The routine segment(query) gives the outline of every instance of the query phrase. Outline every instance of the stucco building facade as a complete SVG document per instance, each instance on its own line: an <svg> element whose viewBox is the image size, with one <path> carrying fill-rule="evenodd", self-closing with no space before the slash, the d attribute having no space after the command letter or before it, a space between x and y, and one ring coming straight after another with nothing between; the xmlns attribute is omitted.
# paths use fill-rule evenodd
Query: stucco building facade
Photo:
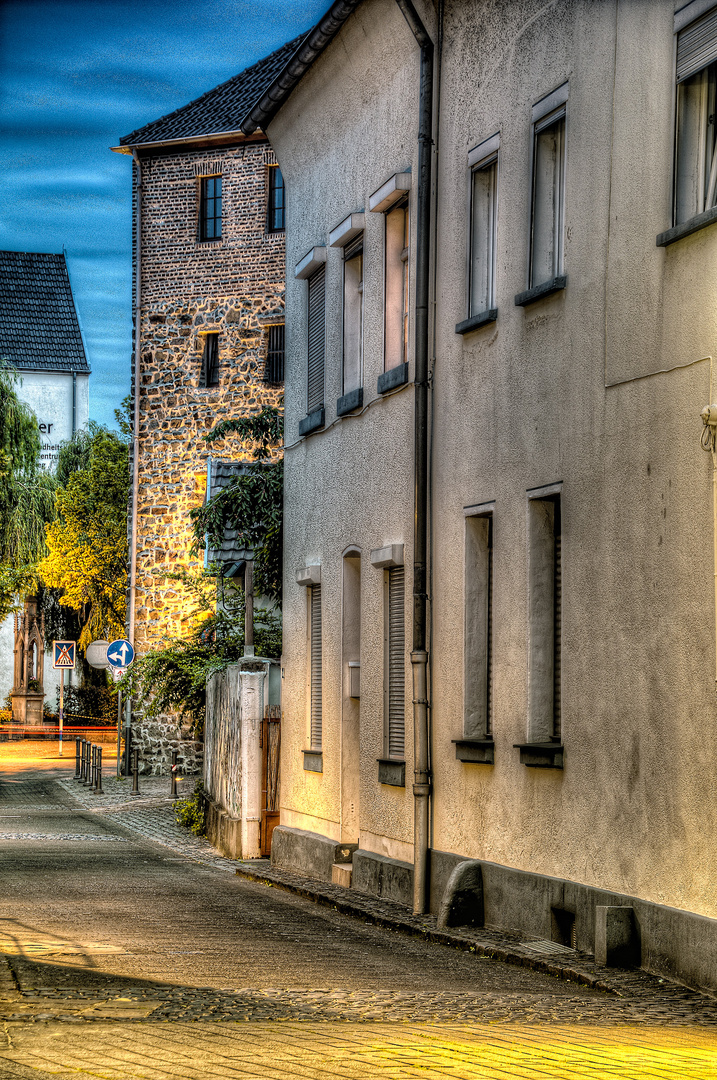
<svg viewBox="0 0 717 1080"><path fill-rule="evenodd" d="M204 502L209 455L231 462L246 455L235 436L210 449L204 438L219 421L248 415L280 402L283 391L284 313L284 185L272 149L261 131L248 138L239 130L239 120L292 50L290 44L188 105L124 137L116 151L133 155L134 196L135 353L133 367L134 421L133 455L134 493L130 511L131 561L129 635L139 656L166 641L186 636L195 616L196 596L176 575L201 573L204 554L192 555L193 538L190 511ZM169 751L181 743L177 717L142 722L137 712L132 737L145 762L164 769ZM188 740L182 744L186 767L192 768L201 745Z"/></svg>
<svg viewBox="0 0 717 1080"><path fill-rule="evenodd" d="M717 255L715 146L711 120L717 40L717 9L704 2L507 4L458 3L432 4L368 0L331 9L296 63L249 121L267 130L291 194L287 242L286 525L281 827L274 834L274 860L285 866L346 881L345 852L353 850L353 887L438 911L456 867L466 861L483 874L479 907L486 922L593 950L602 907L629 907L644 965L716 986L715 805L708 792L715 752L714 441L699 415L714 395L715 318L710 269ZM416 539L421 451L427 457L426 588ZM425 595L424 639L415 631ZM430 192L430 232L420 207ZM433 148L426 163L426 114Z"/></svg>

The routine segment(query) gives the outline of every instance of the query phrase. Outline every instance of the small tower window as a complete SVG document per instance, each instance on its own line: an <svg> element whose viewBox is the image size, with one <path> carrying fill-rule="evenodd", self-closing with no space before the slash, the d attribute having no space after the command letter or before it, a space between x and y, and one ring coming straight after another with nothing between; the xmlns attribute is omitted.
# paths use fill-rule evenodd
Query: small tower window
<svg viewBox="0 0 717 1080"><path fill-rule="evenodd" d="M201 178L200 221L200 237L202 241L218 239L222 237L222 176L211 176Z"/></svg>
<svg viewBox="0 0 717 1080"><path fill-rule="evenodd" d="M269 171L268 225L268 232L285 231L285 188L282 174L278 166L270 166Z"/></svg>

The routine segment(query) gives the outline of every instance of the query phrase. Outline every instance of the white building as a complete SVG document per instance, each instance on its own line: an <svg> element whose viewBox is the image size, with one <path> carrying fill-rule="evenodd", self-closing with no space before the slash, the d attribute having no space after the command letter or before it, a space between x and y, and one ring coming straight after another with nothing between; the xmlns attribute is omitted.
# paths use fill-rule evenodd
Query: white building
<svg viewBox="0 0 717 1080"><path fill-rule="evenodd" d="M36 414L41 440L41 465L51 471L57 464L60 445L86 424L89 418L89 379L90 373L64 254L55 254L2 251L0 255L0 357L15 368L21 380L17 388L18 395ZM0 625L0 706L13 687L13 616ZM45 658L45 699L54 708L56 691L59 681L48 652Z"/></svg>
<svg viewBox="0 0 717 1080"><path fill-rule="evenodd" d="M699 417L714 397L717 146L713 126L717 67L717 6L706 0L506 1L349 0L331 7L242 127L267 130L287 184L286 490L281 825L274 831L273 861L310 875L347 881L359 890L450 915L461 866L470 877L474 919L592 951L603 940L608 909L624 908L625 944L647 968L717 987L717 805L710 794L717 750L714 433Z"/></svg>

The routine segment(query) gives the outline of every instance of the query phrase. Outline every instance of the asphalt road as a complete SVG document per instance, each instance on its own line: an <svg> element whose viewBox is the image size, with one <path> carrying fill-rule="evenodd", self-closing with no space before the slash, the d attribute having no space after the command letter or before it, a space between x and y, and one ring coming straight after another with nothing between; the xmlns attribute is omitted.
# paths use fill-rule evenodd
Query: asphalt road
<svg viewBox="0 0 717 1080"><path fill-rule="evenodd" d="M23 761L18 752L0 743L0 1009L4 1018L5 1043L0 1040L0 1078L82 1075L120 1080L142 1078L436 1076L472 1077L595 1076L717 1077L717 1028L679 1012L642 1015L617 998L544 975L383 930L189 858L123 827L121 816L84 810L57 780L71 771L53 758Z"/></svg>

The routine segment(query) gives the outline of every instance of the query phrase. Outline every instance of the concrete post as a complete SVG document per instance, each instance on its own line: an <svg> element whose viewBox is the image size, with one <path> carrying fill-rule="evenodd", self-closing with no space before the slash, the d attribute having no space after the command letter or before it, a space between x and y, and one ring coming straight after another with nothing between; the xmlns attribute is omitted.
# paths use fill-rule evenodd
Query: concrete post
<svg viewBox="0 0 717 1080"><path fill-rule="evenodd" d="M264 709L264 687L268 666L258 661L244 660L241 665L240 679L241 769L241 855L243 859L261 857L260 836L261 810L261 763L260 732Z"/></svg>

